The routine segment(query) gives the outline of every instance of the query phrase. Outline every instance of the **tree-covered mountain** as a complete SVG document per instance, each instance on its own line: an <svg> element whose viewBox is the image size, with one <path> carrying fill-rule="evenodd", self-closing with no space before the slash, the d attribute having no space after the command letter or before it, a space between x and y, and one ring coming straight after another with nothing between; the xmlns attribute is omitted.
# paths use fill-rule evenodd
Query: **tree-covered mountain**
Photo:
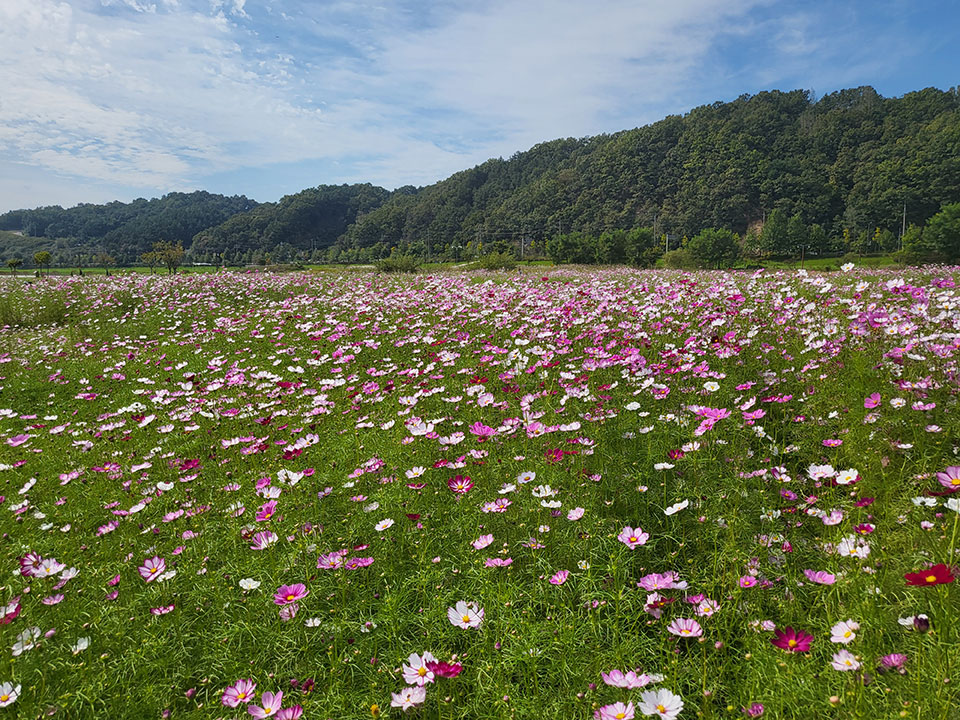
<svg viewBox="0 0 960 720"><path fill-rule="evenodd" d="M805 91L772 91L703 106L646 126L607 135L545 142L505 159L493 159L424 188L404 187L392 192L370 185L321 185L261 206L244 197L173 193L156 200L13 211L0 216L0 228L51 240L50 248L31 238L29 246L52 250L58 260L79 250L113 254L121 262L132 262L159 240L182 244L195 261L246 263L264 258L363 261L388 256L394 249L419 256L473 257L480 249L535 246L544 251L550 239L563 256L656 258L662 237L693 237L706 228L725 228L746 237L759 250L776 254L803 246L812 251L898 246L901 227L923 224L947 204L960 202L960 91L931 88L886 99L869 86L835 92L818 99ZM591 239L603 236L609 250L594 252ZM648 227L650 234L610 234Z"/></svg>
<svg viewBox="0 0 960 720"><path fill-rule="evenodd" d="M382 205L392 195L388 190L368 184L350 185L323 185L281 198L278 202L261 204L249 211L235 215L219 225L202 230L194 237L191 254L197 257L227 256L227 261L240 263L271 252L278 259L292 259L299 253L326 250L356 221ZM393 194L404 195L402 189Z"/></svg>
<svg viewBox="0 0 960 720"><path fill-rule="evenodd" d="M114 202L102 205L82 204L66 209L56 205L29 210L16 210L0 215L0 230L16 231L30 239L20 253L39 245L37 238L46 238L50 243L43 248L57 255L57 264L73 264L75 255L102 253L112 255L121 263L135 263L142 253L151 249L154 243L163 241L181 244L188 249L193 238L200 231L219 224L238 213L253 209L257 203L243 196L230 197L200 191L191 193L171 193L156 199L137 199L130 203ZM16 254L16 244L7 234L8 246L7 255Z"/></svg>
<svg viewBox="0 0 960 720"><path fill-rule="evenodd" d="M871 87L835 92L816 100L806 91L773 91L699 107L684 116L671 116L647 126L610 135L547 142L509 158L491 160L410 195L398 195L354 223L336 245L338 255L378 254L394 246L417 252L423 246L459 251L470 243L527 237L538 240L573 231L597 235L606 231L646 226L661 233L692 236L707 227L727 228L743 234L751 224L776 212L787 219L796 216L806 225L818 224L831 237L900 229L906 205L906 222L922 224L945 204L960 201L960 93L930 88L895 98L883 98Z"/></svg>

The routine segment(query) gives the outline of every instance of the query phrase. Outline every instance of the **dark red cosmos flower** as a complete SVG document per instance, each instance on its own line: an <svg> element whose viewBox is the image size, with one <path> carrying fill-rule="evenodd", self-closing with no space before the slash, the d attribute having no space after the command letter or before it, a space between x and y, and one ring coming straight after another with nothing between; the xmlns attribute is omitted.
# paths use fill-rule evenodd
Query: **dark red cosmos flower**
<svg viewBox="0 0 960 720"><path fill-rule="evenodd" d="M813 640L813 636L801 630L795 630L791 627L788 627L783 630L775 630L775 637L771 639L771 643L775 646L790 652L805 652L809 651Z"/></svg>
<svg viewBox="0 0 960 720"><path fill-rule="evenodd" d="M447 678L453 678L460 674L463 668L462 664L458 663L449 663L441 661L437 662L429 662L426 664L428 669L437 676Z"/></svg>
<svg viewBox="0 0 960 720"><path fill-rule="evenodd" d="M905 577L908 586L929 586L954 582L954 576L950 568L943 564L937 564L927 570L913 573L905 573Z"/></svg>

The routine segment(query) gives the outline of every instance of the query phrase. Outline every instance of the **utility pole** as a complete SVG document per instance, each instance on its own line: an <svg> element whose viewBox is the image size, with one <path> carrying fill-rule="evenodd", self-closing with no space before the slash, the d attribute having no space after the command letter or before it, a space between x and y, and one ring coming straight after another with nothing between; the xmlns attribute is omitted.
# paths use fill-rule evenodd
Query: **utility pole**
<svg viewBox="0 0 960 720"><path fill-rule="evenodd" d="M900 236L899 249L902 250L903 248L902 244L906 229L906 203L904 203L903 212L901 233Z"/></svg>

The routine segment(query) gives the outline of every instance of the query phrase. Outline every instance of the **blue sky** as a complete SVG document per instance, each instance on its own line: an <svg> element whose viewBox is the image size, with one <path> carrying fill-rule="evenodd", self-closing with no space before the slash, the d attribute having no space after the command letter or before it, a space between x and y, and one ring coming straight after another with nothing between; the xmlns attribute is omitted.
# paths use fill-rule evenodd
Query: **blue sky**
<svg viewBox="0 0 960 720"><path fill-rule="evenodd" d="M846 87L872 85L886 97L932 86L947 89L960 83L960 3L953 0L871 0L787 2L768 0L440 0L1 0L0 9L0 209L130 199L201 189L268 201L322 183L370 182L387 187L428 184L493 157L508 157L543 140L629 129L707 103L768 89L807 89L821 95Z"/></svg>

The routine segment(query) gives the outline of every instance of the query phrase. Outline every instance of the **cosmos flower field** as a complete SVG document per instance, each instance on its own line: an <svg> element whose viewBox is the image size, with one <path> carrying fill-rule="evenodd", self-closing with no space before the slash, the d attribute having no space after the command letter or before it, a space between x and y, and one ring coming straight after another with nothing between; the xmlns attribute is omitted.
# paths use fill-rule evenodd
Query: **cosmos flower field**
<svg viewBox="0 0 960 720"><path fill-rule="evenodd" d="M960 590L956 579L960 495L960 298L955 267L893 271L697 273L561 268L506 275L242 274L57 278L0 289L0 545L0 718L564 718L960 718Z"/></svg>

